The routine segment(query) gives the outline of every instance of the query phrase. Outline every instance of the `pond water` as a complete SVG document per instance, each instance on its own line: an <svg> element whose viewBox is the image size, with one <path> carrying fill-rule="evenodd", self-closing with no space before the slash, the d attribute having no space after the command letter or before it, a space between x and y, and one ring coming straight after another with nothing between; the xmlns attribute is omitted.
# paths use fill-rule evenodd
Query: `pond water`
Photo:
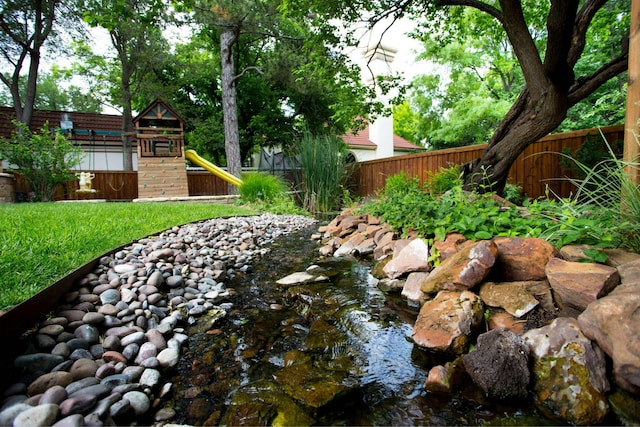
<svg viewBox="0 0 640 427"><path fill-rule="evenodd" d="M350 259L318 258L316 243L309 238L315 227L280 239L272 245L269 253L254 263L250 272L228 281L226 285L235 291L230 298L233 308L227 316L214 322L205 320L191 327L189 343L174 378L174 408L177 414L175 422L196 425L232 424L237 425L303 424L320 425L536 425L555 424L541 417L524 402L488 402L469 380L452 396L426 392L424 385L429 368L451 359L429 354L414 346L410 340L411 330L417 313L396 297L387 295L379 290L366 262ZM312 264L318 265L329 279L325 282L288 287L275 284L277 280L291 273L304 270Z"/></svg>

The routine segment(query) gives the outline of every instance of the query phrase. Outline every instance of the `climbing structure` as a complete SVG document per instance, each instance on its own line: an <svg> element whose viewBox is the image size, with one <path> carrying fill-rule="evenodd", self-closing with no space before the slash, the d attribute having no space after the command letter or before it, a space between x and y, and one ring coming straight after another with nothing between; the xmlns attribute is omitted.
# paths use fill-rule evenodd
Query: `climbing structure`
<svg viewBox="0 0 640 427"><path fill-rule="evenodd" d="M162 100L158 99L151 104L134 119L136 133L138 154L138 198L175 197L189 197L184 150L184 121L167 105Z"/></svg>

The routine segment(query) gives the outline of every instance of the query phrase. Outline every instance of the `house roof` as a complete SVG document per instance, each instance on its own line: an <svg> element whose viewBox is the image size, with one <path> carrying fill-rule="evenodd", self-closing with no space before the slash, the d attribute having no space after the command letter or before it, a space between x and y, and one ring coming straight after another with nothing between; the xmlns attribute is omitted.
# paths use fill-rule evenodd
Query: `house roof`
<svg viewBox="0 0 640 427"><path fill-rule="evenodd" d="M50 128L60 127L60 123L64 114L68 114L70 119L73 123L73 132L70 140L79 141L84 141L99 140L100 144L104 142L114 144L121 144L122 119L122 115L111 115L95 113L89 113L47 110L34 110L30 130L35 131L43 127L47 121ZM9 138L14 130L14 126L12 122L16 116L13 107L0 107L0 137Z"/></svg>
<svg viewBox="0 0 640 427"><path fill-rule="evenodd" d="M366 128L356 133L357 134L350 133L343 135L342 138L350 148L376 149L377 145L369 139L369 124ZM393 142L394 150L403 151L424 150L425 148L412 143L401 137L395 134L393 136Z"/></svg>

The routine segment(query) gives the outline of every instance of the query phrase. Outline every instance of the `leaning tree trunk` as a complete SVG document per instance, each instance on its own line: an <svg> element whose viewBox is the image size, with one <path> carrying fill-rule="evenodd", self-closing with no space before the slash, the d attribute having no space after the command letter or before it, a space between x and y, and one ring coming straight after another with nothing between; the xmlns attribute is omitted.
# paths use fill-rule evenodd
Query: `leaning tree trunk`
<svg viewBox="0 0 640 427"><path fill-rule="evenodd" d="M494 192L501 193L506 185L510 168L520 154L531 144L552 131L565 119L568 107L567 94L553 89L553 85L549 85L548 90L539 99L534 99L528 90L523 91L492 137L487 147L480 158L465 166L464 173L464 183L465 189L481 192Z"/></svg>
<svg viewBox="0 0 640 427"><path fill-rule="evenodd" d="M224 29L221 34L220 38L221 42L221 63L222 67L221 72L222 100L225 136L225 149L228 172L235 176L240 177L241 171L241 160L239 138L237 111L235 80L235 74L232 47L235 40L235 35L232 29ZM229 194L238 194L238 189L229 183Z"/></svg>

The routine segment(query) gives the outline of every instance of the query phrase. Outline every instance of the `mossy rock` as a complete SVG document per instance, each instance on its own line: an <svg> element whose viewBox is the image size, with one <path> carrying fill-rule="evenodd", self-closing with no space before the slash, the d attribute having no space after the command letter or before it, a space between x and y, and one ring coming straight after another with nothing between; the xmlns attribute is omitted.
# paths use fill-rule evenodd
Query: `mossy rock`
<svg viewBox="0 0 640 427"><path fill-rule="evenodd" d="M307 426L315 424L315 420L310 416L292 399L288 396L273 381L260 381L240 388L234 395L230 404L221 421L220 425L251 426Z"/></svg>

